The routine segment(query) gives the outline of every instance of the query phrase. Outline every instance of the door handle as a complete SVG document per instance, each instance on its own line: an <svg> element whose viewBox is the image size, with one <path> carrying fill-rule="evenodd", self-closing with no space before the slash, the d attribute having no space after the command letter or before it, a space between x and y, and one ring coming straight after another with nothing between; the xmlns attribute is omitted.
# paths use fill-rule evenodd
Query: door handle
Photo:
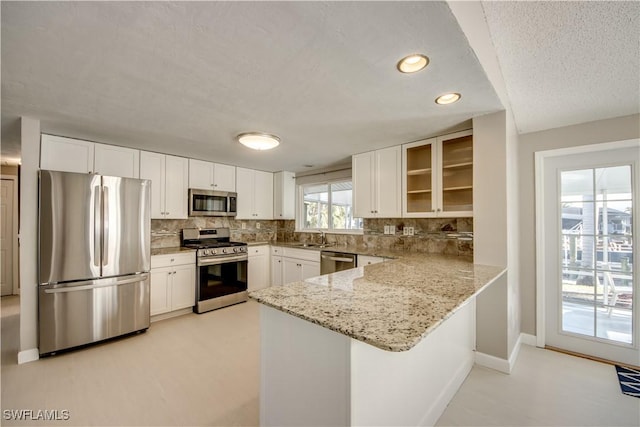
<svg viewBox="0 0 640 427"><path fill-rule="evenodd" d="M332 261L343 262L354 262L354 259L345 257L336 257L324 255L322 255L322 258L327 259Z"/></svg>
<svg viewBox="0 0 640 427"><path fill-rule="evenodd" d="M102 204L100 187L96 186L94 189L94 217L93 222L94 234L93 263L95 267L100 267L101 253L102 240L101 230L100 226L102 222L101 208Z"/></svg>
<svg viewBox="0 0 640 427"><path fill-rule="evenodd" d="M108 187L103 187L103 225L102 240L103 244L102 253L102 266L107 266L109 263L109 204L108 200L109 194Z"/></svg>
<svg viewBox="0 0 640 427"><path fill-rule="evenodd" d="M117 286L136 282L145 281L149 276L146 272L145 274L141 274L134 277L129 277L117 280L112 278L108 279L83 281L71 286L65 286L54 288L45 289L44 292L49 294L70 292L94 289L113 286Z"/></svg>

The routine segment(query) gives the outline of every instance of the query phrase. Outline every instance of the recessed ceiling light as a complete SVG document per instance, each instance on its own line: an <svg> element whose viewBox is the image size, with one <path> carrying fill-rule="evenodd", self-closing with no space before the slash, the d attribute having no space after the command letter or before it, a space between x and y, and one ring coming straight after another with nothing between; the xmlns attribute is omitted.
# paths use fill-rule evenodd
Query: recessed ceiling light
<svg viewBox="0 0 640 427"><path fill-rule="evenodd" d="M435 99L435 103L442 105L450 104L458 101L461 97L462 96L458 93L448 93L440 96Z"/></svg>
<svg viewBox="0 0 640 427"><path fill-rule="evenodd" d="M237 136L238 141L242 144L249 148L256 150L268 150L274 148L280 144L280 138L274 135L264 133L256 132L250 132L246 133L242 133Z"/></svg>
<svg viewBox="0 0 640 427"><path fill-rule="evenodd" d="M397 68L400 72L405 73L413 73L421 70L425 68L429 63L429 59L427 56L420 54L412 54L401 59L397 64Z"/></svg>

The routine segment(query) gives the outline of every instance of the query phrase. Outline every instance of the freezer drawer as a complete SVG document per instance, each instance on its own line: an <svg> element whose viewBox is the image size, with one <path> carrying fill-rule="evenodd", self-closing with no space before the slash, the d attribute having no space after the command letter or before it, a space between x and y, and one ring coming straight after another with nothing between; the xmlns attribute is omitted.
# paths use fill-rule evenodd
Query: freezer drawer
<svg viewBox="0 0 640 427"><path fill-rule="evenodd" d="M62 285L48 285L39 287L39 351L41 355L65 349L99 341L148 328L150 320L149 291L149 274L143 274L78 282Z"/></svg>

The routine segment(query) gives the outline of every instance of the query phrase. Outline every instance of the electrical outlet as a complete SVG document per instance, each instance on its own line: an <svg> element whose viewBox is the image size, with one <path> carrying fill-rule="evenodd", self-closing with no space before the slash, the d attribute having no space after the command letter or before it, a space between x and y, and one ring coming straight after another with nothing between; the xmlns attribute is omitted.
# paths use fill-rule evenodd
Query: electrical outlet
<svg viewBox="0 0 640 427"><path fill-rule="evenodd" d="M256 224L256 229L260 229L261 227L260 223L258 221Z"/></svg>
<svg viewBox="0 0 640 427"><path fill-rule="evenodd" d="M391 227L389 225L385 225L384 228L384 234L391 234Z"/></svg>
<svg viewBox="0 0 640 427"><path fill-rule="evenodd" d="M403 235L409 235L409 228L407 227L403 227Z"/></svg>
<svg viewBox="0 0 640 427"><path fill-rule="evenodd" d="M409 236L413 236L414 234L414 227L408 227L408 234Z"/></svg>
<svg viewBox="0 0 640 427"><path fill-rule="evenodd" d="M241 228L244 229L246 229L246 223L244 222L241 223Z"/></svg>

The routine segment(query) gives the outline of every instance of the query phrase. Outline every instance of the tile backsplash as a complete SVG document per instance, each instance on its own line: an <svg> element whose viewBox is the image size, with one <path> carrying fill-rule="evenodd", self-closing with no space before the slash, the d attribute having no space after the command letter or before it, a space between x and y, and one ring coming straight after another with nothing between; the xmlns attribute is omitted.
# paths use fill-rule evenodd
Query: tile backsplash
<svg viewBox="0 0 640 427"><path fill-rule="evenodd" d="M364 219L364 234L326 234L327 242L342 245L348 244L368 248L374 247L387 249L408 250L418 252L473 256L473 218L391 218L389 219ZM295 241L306 242L320 242L320 233L295 232L295 220L238 220L221 217L197 217L183 220L151 220L151 248L162 248L180 246L181 229L191 227L206 228L229 227L232 241L257 242L270 242L268 243ZM401 235L404 227L413 227L414 236ZM396 232L392 235L384 234L385 226L391 226Z"/></svg>
<svg viewBox="0 0 640 427"><path fill-rule="evenodd" d="M224 217L192 217L192 218L181 220L165 220L155 219L151 221L151 248L163 248L180 246L181 242L181 230L184 228L216 228L225 227L230 229L231 241L242 241L246 242L259 241L273 242L276 238L277 225L278 221L270 220L237 220Z"/></svg>

